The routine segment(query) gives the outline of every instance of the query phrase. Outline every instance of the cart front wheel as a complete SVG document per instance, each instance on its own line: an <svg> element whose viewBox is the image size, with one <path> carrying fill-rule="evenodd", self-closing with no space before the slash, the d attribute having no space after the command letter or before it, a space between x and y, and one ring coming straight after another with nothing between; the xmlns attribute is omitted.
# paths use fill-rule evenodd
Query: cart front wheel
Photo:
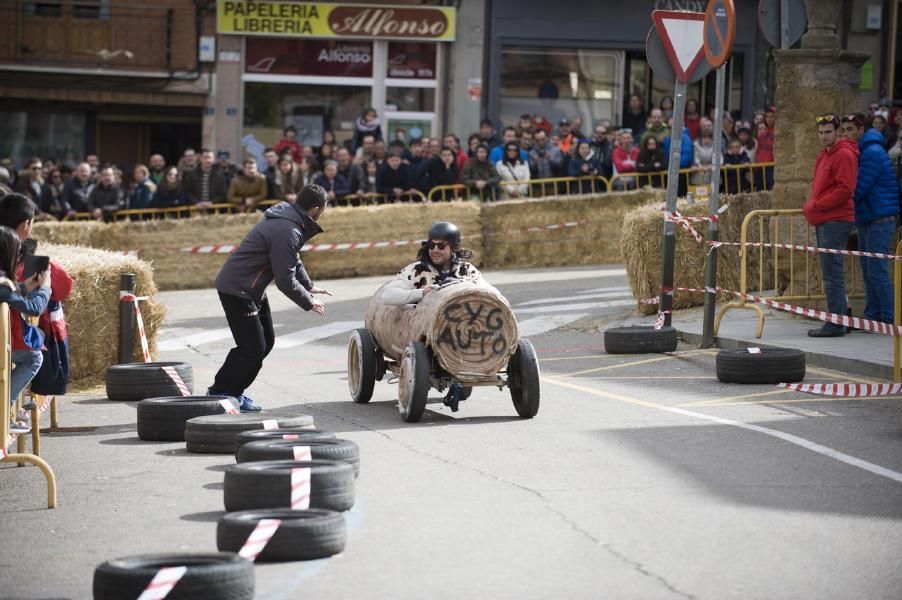
<svg viewBox="0 0 902 600"><path fill-rule="evenodd" d="M356 403L368 403L372 396L376 379L377 361L377 351L371 333L365 328L358 328L351 335L348 347L348 384L352 400Z"/></svg>
<svg viewBox="0 0 902 600"><path fill-rule="evenodd" d="M414 341L407 346L401 360L399 379L399 409L402 419L406 422L418 422L424 413L429 389L430 363L429 353L426 347L422 342Z"/></svg>
<svg viewBox="0 0 902 600"><path fill-rule="evenodd" d="M517 351L512 355L508 367L509 386L513 403L518 415L523 418L532 418L537 414L540 402L540 383L538 359L531 343L526 339L521 339L518 343Z"/></svg>

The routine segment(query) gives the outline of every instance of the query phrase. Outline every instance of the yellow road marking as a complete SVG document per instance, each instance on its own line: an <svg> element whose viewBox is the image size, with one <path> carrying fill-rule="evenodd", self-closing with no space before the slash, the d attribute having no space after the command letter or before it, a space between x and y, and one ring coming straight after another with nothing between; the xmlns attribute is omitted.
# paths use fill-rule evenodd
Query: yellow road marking
<svg viewBox="0 0 902 600"><path fill-rule="evenodd" d="M707 407L752 405L779 404L846 401L850 402L868 400L902 401L902 396L878 396L856 397L839 397L817 396L819 397L784 400L780 399L741 402L711 403L703 405ZM678 405L684 407L694 406L691 404Z"/></svg>
<svg viewBox="0 0 902 600"><path fill-rule="evenodd" d="M640 406L652 408L660 408L660 405L650 402L648 402L622 395L604 391L589 387L573 383L561 381L548 377L543 377L542 381L555 385L580 391L590 394L608 398Z"/></svg>
<svg viewBox="0 0 902 600"><path fill-rule="evenodd" d="M620 368L658 362L671 359L676 359L703 354L712 354L712 350L693 350L670 354L666 354L653 358L599 367L592 368L566 374L559 376L570 377Z"/></svg>
<svg viewBox="0 0 902 600"><path fill-rule="evenodd" d="M858 376L855 378L851 378L849 374L837 371L808 366L805 372L819 374L838 381L867 384L882 383L886 383L885 381L877 379Z"/></svg>
<svg viewBox="0 0 902 600"><path fill-rule="evenodd" d="M787 389L777 389L771 391L747 394L713 399L680 404L676 406L682 407L699 406L704 406L708 405L739 400L746 398L751 398L775 395L788 393L792 391Z"/></svg>
<svg viewBox="0 0 902 600"><path fill-rule="evenodd" d="M597 355L572 356L562 357L540 358L539 360L540 362L561 361L570 360L587 359L591 359L612 358L620 355L599 354Z"/></svg>

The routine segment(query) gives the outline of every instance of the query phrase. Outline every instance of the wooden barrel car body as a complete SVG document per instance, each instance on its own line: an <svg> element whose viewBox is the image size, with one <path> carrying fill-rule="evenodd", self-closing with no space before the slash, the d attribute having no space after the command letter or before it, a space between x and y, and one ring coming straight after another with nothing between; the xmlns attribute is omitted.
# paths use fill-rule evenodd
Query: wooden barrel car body
<svg viewBox="0 0 902 600"><path fill-rule="evenodd" d="M518 325L508 302L493 286L465 281L455 281L444 285L427 294L418 305L386 305L382 300L383 286L371 298L366 311L365 326L370 331L379 350L392 360L399 361L408 345L414 341L423 342L431 351L439 366L463 384L497 383L497 374L506 369L509 359L517 350L519 339Z"/></svg>

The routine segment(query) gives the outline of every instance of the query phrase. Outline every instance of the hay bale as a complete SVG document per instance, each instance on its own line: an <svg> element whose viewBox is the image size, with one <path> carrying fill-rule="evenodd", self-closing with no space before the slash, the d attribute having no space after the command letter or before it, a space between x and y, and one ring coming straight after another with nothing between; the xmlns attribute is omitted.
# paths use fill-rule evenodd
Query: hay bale
<svg viewBox="0 0 902 600"><path fill-rule="evenodd" d="M120 303L118 299L120 274L129 272L136 274L136 291L138 296L152 296L158 291L153 279L153 271L147 262L134 257L78 246L41 244L38 250L61 264L74 280L73 292L64 305L69 334L71 357L70 381L78 387L100 382L108 366L116 363L118 354L118 316ZM151 353L156 356L156 335L165 317L165 307L151 298L140 305ZM135 360L143 360L140 344L136 334L134 353Z"/></svg>
<svg viewBox="0 0 902 600"><path fill-rule="evenodd" d="M482 210L487 263L493 268L518 267L538 267L619 263L621 259L620 255L622 223L624 216L635 208L653 202L664 201L663 190L645 188L641 190L571 197L554 197L506 201L483 204ZM581 223L575 226L529 232L529 228L566 223Z"/></svg>
<svg viewBox="0 0 902 600"><path fill-rule="evenodd" d="M660 294L663 214L663 202L640 207L627 214L623 220L622 243L622 254L631 288L636 299L655 297ZM704 265L707 246L696 242L692 236L678 228L676 234L675 285L681 287L704 288ZM743 218L751 211L771 208L773 195L769 192L722 197L722 203L729 203L730 207L719 219L719 238L726 241L739 241ZM740 286L739 254L738 247L721 247L719 251L717 280L718 286L737 291ZM684 308L703 304L703 295L676 292L674 300L674 308ZM677 210L685 216L708 216L708 203L689 204L680 202ZM752 252L749 258L749 275L757 273L759 262L758 253ZM638 310L644 314L653 314L658 310L656 305L637 304ZM749 241L759 241L758 231L755 227L749 234ZM704 235L708 226L702 223L693 226ZM765 241L767 241L767 231L765 227ZM753 289L751 280L749 290Z"/></svg>

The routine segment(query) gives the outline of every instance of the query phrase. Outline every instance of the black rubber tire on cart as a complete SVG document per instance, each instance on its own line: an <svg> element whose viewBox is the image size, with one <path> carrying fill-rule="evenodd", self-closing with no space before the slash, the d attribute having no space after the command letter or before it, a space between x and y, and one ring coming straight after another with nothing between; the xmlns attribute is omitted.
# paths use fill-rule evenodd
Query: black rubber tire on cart
<svg viewBox="0 0 902 600"><path fill-rule="evenodd" d="M167 600L195 600L199 598L214 600L250 600L254 598L255 579L253 563L233 553L222 552L198 554L159 554L120 558L104 562L95 569L93 583L93 600L133 600L141 594L159 570L164 567L187 566L187 571L167 596Z"/></svg>
<svg viewBox="0 0 902 600"><path fill-rule="evenodd" d="M287 436L296 436L287 438L288 439L299 439L310 440L331 439L335 438L335 433L316 429L292 428L287 429L267 430L255 430L243 431L237 434L235 438L235 452L236 460L242 446L247 443L266 440L270 441L286 439Z"/></svg>
<svg viewBox="0 0 902 600"><path fill-rule="evenodd" d="M377 350L371 334L367 328L358 328L351 335L348 346L348 385L352 400L356 403L367 403L371 399L377 377Z"/></svg>
<svg viewBox="0 0 902 600"><path fill-rule="evenodd" d="M147 398L182 395L176 384L161 367L173 367L187 387L189 391L193 392L194 382L193 368L190 364L182 362L152 362L150 363L132 363L113 365L107 368L106 375L106 391L108 399L114 401L132 401L136 402Z"/></svg>
<svg viewBox="0 0 902 600"><path fill-rule="evenodd" d="M352 441L338 438L314 440L301 438L288 440L261 440L242 445L237 452L237 463L279 460L294 460L294 447L309 447L312 459L317 460L332 460L348 462L353 468L355 477L359 476L360 460L359 447Z"/></svg>
<svg viewBox="0 0 902 600"><path fill-rule="evenodd" d="M512 401L519 416L523 418L532 418L538 413L540 402L540 380L538 360L534 348L529 340L521 338L518 343L517 351L510 358L507 371L509 379L509 385Z"/></svg>
<svg viewBox="0 0 902 600"><path fill-rule="evenodd" d="M803 351L789 348L762 348L756 353L750 353L747 348L722 350L716 355L716 374L719 381L727 383L762 384L792 383L802 381L806 373L806 359Z"/></svg>
<svg viewBox="0 0 902 600"><path fill-rule="evenodd" d="M256 562L298 561L325 558L342 552L345 547L347 535L345 518L340 512L322 509L294 510L286 509L271 509L267 510L253 510L227 513L220 518L217 527L217 548L221 551L238 552L261 519L280 519L281 523L275 533L258 556Z"/></svg>
<svg viewBox="0 0 902 600"><path fill-rule="evenodd" d="M213 454L234 454L236 450L236 437L240 432L252 430L263 430L263 420L276 420L280 429L289 428L301 428L307 426L313 426L313 418L307 415L300 415L292 417L277 417L246 413L234 415L225 414L219 415L196 417L186 422L185 434L186 448L189 452Z"/></svg>
<svg viewBox="0 0 902 600"><path fill-rule="evenodd" d="M430 385L430 366L431 362L428 349L422 342L414 341L407 346L401 359L398 391L399 397L399 409L402 419L406 422L417 422L421 419L426 407Z"/></svg>
<svg viewBox="0 0 902 600"><path fill-rule="evenodd" d="M226 467L224 479L224 505L227 512L256 509L291 508L291 472L293 468L309 468L311 477L310 488L310 508L321 508L339 511L349 510L354 505L355 489L353 469L350 464L340 461L313 460L308 461L279 460L273 461L249 462Z"/></svg>
<svg viewBox="0 0 902 600"><path fill-rule="evenodd" d="M185 425L188 420L195 417L220 414L224 414L225 410L220 403L223 397L199 396L172 396L168 397L150 398L139 401L137 405L137 432L140 439L148 441L185 441ZM235 399L229 398L229 400L235 403Z"/></svg>
<svg viewBox="0 0 902 600"><path fill-rule="evenodd" d="M609 354L635 354L672 352L676 350L678 342L676 329L672 327L663 327L657 330L652 326L631 325L606 329L604 333L604 343L605 351Z"/></svg>

